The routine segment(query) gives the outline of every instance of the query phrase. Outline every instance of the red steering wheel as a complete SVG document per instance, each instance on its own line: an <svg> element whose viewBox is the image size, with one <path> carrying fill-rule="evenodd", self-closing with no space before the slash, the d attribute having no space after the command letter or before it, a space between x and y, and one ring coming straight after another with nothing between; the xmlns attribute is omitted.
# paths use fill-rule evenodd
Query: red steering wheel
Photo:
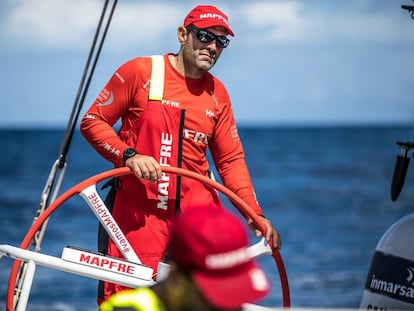
<svg viewBox="0 0 414 311"><path fill-rule="evenodd" d="M39 231L44 223L50 216L58 208L71 197L82 192L82 190L103 180L114 177L130 174L132 173L130 169L126 167L109 170L91 177L79 183L57 198L37 219L32 225L22 242L20 246L21 249L28 249L37 231ZM215 181L197 173L175 167L162 166L162 171L173 174L184 176L193 179L210 186L220 192L232 201L238 210L252 219L264 236L266 233L266 228L258 216L247 203L245 203L242 199L227 188ZM288 280L284 264L280 252L269 243L272 250L272 254L279 272L282 291L283 307L290 308L290 297ZM21 260L17 259L14 262L10 273L6 298L6 311L14 311L14 294L17 278L19 271Z"/></svg>

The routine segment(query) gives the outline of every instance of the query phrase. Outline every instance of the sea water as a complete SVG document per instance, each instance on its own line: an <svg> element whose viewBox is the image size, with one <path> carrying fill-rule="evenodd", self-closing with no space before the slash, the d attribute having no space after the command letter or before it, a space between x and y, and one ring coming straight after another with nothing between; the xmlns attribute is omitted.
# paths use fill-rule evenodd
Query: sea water
<svg viewBox="0 0 414 311"><path fill-rule="evenodd" d="M391 202L390 187L396 157L400 152L396 141L414 141L414 127L365 127L299 127L295 128L261 127L240 127L239 133L244 143L246 158L259 201L265 213L281 234L283 246L280 252L288 276L291 305L295 307L315 307L358 308L373 253L380 238L391 225L402 217L414 211L414 168L409 167L404 188L397 202ZM0 133L1 151L0 174L0 244L19 245L28 231L40 201L40 196L53 164L57 160L65 130L57 129L1 129ZM38 266L33 285L28 310L96 310L96 280ZM97 222L87 205L78 197L73 197L51 216L40 252L59 257L65 245L74 245L95 250ZM113 167L103 159L84 141L79 132L75 132L67 158L67 165L60 194L84 179ZM281 286L277 267L272 257L266 256L259 259L271 280L273 291L260 304L267 306L282 306ZM0 261L0 310L4 310L5 297L12 259L4 256ZM230 210L236 210L224 199Z"/></svg>

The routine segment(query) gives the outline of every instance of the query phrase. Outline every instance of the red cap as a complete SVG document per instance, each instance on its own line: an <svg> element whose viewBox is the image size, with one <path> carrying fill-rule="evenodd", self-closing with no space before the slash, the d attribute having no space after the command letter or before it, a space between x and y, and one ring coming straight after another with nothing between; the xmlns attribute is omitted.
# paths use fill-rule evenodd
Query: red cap
<svg viewBox="0 0 414 311"><path fill-rule="evenodd" d="M189 12L184 21L184 26L186 27L190 25L193 25L198 28L203 29L212 27L216 26L220 26L224 27L227 31L229 35L234 36L233 32L230 28L228 24L228 19L226 15L214 6L208 5L199 5Z"/></svg>
<svg viewBox="0 0 414 311"><path fill-rule="evenodd" d="M270 291L270 283L264 272L259 266L257 262L249 256L247 249L249 242L247 231L240 220L234 215L222 208L206 207L192 208L180 214L171 232L168 253L171 259L186 270L190 272L198 287L210 304L216 307L226 309L234 309L239 308L245 303L252 303L264 297Z"/></svg>

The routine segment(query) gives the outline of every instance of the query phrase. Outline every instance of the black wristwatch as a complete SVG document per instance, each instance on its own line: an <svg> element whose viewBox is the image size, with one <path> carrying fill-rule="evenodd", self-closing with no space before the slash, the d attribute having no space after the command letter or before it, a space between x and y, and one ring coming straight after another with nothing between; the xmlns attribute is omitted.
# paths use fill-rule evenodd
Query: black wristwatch
<svg viewBox="0 0 414 311"><path fill-rule="evenodd" d="M137 153L137 151L133 148L128 148L124 150L123 155L123 164L125 165L126 160L136 155Z"/></svg>

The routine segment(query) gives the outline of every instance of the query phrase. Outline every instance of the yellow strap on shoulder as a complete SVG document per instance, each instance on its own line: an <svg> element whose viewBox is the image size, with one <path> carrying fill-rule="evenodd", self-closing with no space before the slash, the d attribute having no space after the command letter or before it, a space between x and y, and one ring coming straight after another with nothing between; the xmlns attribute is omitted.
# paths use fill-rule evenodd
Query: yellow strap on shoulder
<svg viewBox="0 0 414 311"><path fill-rule="evenodd" d="M164 59L162 55L153 55L152 57L151 55L152 63L152 67L150 87L149 94L149 100L151 100L162 101L163 97L164 85L164 78L165 72Z"/></svg>

